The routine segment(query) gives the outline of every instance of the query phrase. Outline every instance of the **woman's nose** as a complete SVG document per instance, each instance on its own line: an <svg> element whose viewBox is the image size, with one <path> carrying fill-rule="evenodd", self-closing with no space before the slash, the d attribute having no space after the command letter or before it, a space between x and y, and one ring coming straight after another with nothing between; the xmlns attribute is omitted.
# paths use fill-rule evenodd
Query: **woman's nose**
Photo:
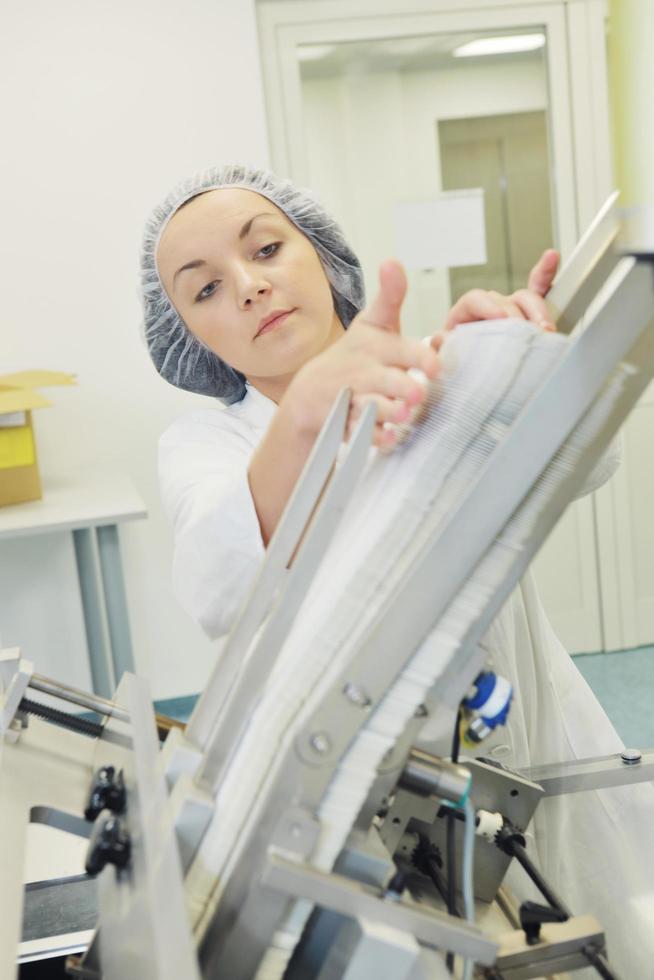
<svg viewBox="0 0 654 980"><path fill-rule="evenodd" d="M238 303L241 308L246 309L250 307L256 300L266 296L270 291L270 286L266 279L262 276L258 270L254 270L242 269L239 274L237 282Z"/></svg>

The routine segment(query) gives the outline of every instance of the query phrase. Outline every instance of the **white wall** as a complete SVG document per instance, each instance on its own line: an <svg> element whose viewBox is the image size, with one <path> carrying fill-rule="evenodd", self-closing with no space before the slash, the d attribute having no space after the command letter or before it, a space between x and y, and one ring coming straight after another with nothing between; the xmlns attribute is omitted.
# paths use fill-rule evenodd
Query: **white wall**
<svg viewBox="0 0 654 980"><path fill-rule="evenodd" d="M652 59L652 41L654 37L654 4L649 0L610 0L609 58L609 75L612 110L613 148L617 186L621 189L623 206L654 206L654 127L652 123L651 93L654 82L654 63Z"/></svg>
<svg viewBox="0 0 654 980"><path fill-rule="evenodd" d="M2 295L0 366L39 366L76 372L79 387L49 391L55 405L36 418L38 448L46 494L49 476L67 468L113 468L129 474L147 503L150 519L124 527L122 539L137 669L149 678L157 698L199 691L214 658L212 647L171 596L171 535L158 501L155 464L157 436L172 419L205 399L176 391L157 376L140 340L137 277L141 231L146 214L178 178L213 163L236 161L267 166L268 156L253 0L113 0L26 0L5 10L0 38L0 104L2 124L2 183L0 188ZM71 546L63 536L0 546L0 634L5 645L19 643L39 669L76 683L87 677Z"/></svg>
<svg viewBox="0 0 654 980"><path fill-rule="evenodd" d="M652 382L631 415L624 429L622 466L604 498L603 518L615 529L615 560L607 579L605 602L612 614L608 631L608 647L632 647L652 644L654 637L654 529L651 504L654 486L654 460L651 447L654 431L654 386ZM652 39L654 35L654 6L650 0L611 0L608 37L609 74L615 184L621 190L621 203L628 207L654 209L654 132L651 97L654 81L654 62L652 58ZM651 232L654 220L650 215L649 226Z"/></svg>
<svg viewBox="0 0 654 980"><path fill-rule="evenodd" d="M302 83L304 128L311 185L345 228L361 260L369 294L375 288L378 263L395 252L393 209L395 201L428 199L442 190L437 125L441 120L547 109L547 82L543 63L536 59L516 59L499 62L462 64L433 70L353 72L338 76L306 79ZM404 332L422 335L436 328L450 306L449 281L446 269L427 273L414 273L403 313Z"/></svg>

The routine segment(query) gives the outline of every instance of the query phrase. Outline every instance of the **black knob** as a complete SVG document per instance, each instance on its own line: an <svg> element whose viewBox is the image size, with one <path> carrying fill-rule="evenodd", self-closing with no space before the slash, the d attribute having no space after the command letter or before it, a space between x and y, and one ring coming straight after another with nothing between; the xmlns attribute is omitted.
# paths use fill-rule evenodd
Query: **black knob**
<svg viewBox="0 0 654 980"><path fill-rule="evenodd" d="M114 766L104 766L98 770L94 777L87 805L84 812L85 818L90 821L94 821L103 809L108 809L115 813L122 813L125 809L126 797L123 772L121 769L117 774Z"/></svg>
<svg viewBox="0 0 654 980"><path fill-rule="evenodd" d="M406 886L407 875L405 871L397 869L396 870L388 884L385 891L385 897L400 898Z"/></svg>
<svg viewBox="0 0 654 980"><path fill-rule="evenodd" d="M97 875L109 862L120 868L127 866L131 852L131 843L129 834L122 819L109 811L105 811L97 818L90 840L85 865L85 869L89 875Z"/></svg>
<svg viewBox="0 0 654 980"><path fill-rule="evenodd" d="M520 922L528 945L536 945L540 940L540 931L542 923L551 922L562 922L567 920L567 914L561 910L529 901L524 901L520 907Z"/></svg>

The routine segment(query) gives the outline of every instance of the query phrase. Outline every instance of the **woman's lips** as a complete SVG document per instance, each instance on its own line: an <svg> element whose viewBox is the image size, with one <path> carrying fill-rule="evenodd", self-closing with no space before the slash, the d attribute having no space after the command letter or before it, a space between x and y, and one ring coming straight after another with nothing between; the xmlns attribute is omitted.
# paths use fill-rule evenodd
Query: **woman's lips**
<svg viewBox="0 0 654 980"><path fill-rule="evenodd" d="M292 309L280 313L273 318L266 321L262 327L260 328L255 336L255 339L260 336L273 330L282 325L286 320L296 309Z"/></svg>

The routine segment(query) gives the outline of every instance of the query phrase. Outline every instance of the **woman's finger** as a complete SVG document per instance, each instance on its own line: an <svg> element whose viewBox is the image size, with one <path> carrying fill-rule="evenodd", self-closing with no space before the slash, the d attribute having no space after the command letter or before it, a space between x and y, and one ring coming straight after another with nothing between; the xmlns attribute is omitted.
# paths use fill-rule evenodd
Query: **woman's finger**
<svg viewBox="0 0 654 980"><path fill-rule="evenodd" d="M375 297L359 315L363 321L376 327L394 333L400 333L400 312L408 287L406 274L401 264L394 260L387 260L381 264L379 271L379 288Z"/></svg>
<svg viewBox="0 0 654 980"><path fill-rule="evenodd" d="M422 371L431 379L437 376L439 368L439 357L431 346L420 341L376 330L370 329L365 336L365 348L382 364L406 369L416 368Z"/></svg>
<svg viewBox="0 0 654 980"><path fill-rule="evenodd" d="M376 408L376 425L382 425L386 423L393 423L398 424L407 421L411 414L411 408L406 402L375 394L353 395L348 422L349 426L355 424L369 404L374 404Z"/></svg>
<svg viewBox="0 0 654 980"><path fill-rule="evenodd" d="M379 424L375 428L372 441L374 446L387 452L394 448L397 442L398 434L395 426L383 424Z"/></svg>
<svg viewBox="0 0 654 980"><path fill-rule="evenodd" d="M546 301L539 295L527 289L515 291L511 298L520 308L527 319L539 326L546 328L554 328L549 312Z"/></svg>
<svg viewBox="0 0 654 980"><path fill-rule="evenodd" d="M524 319L525 316L521 308L517 303L513 301L512 297L508 297L498 294L493 298L502 309L503 313L501 318L511 318Z"/></svg>
<svg viewBox="0 0 654 980"><path fill-rule="evenodd" d="M371 393L379 394L388 398L403 401L412 407L424 401L426 387L422 380L417 378L407 371L397 367L380 365L371 369L366 378L366 384Z"/></svg>
<svg viewBox="0 0 654 980"><path fill-rule="evenodd" d="M471 290L460 298L454 305L450 311L444 325L444 330L452 330L459 324L481 320L502 318L504 314L502 306L497 303L489 292L482 290Z"/></svg>
<svg viewBox="0 0 654 980"><path fill-rule="evenodd" d="M558 268L560 257L558 252L554 249L547 249L529 273L527 288L532 292L544 297L550 289Z"/></svg>

